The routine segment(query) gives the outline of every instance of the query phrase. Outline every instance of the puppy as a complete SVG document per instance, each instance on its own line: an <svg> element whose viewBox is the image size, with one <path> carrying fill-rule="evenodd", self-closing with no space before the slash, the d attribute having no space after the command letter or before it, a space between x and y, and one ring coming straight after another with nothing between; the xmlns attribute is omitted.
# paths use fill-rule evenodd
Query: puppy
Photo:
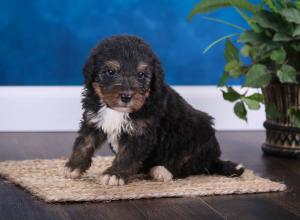
<svg viewBox="0 0 300 220"><path fill-rule="evenodd" d="M78 137L75 141L72 154L66 164L66 177L77 178L91 166L92 158L95 151L107 140L115 154L112 165L98 178L103 185L124 185L131 176L140 173L147 173L157 181L168 181L174 178L181 178L198 174L218 174L228 176L240 176L244 170L242 166L230 161L224 161L220 160L221 151L215 135L212 119L208 114L195 109L190 105L176 92L164 82L164 74L159 60L147 44L139 38L132 36L114 36L103 41L93 49L84 67L84 76L85 80L82 103L84 111Z"/></svg>

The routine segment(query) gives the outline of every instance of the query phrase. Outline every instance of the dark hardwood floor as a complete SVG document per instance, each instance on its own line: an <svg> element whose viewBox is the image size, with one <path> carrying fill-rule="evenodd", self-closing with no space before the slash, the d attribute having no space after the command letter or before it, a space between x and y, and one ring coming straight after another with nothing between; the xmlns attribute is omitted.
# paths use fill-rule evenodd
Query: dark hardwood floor
<svg viewBox="0 0 300 220"><path fill-rule="evenodd" d="M262 219L267 220L284 219L289 220L300 219L300 159L282 159L263 155L260 148L265 136L264 132L218 132L218 136L223 152L223 158L240 162L260 175L275 180L285 182L288 186L288 192L241 195L217 196L186 198L172 198L117 201L106 203L80 203L48 204L33 197L27 192L0 178L0 220L43 219L41 220L54 219L122 219L190 219ZM77 134L65 132L66 133L0 133L0 161L7 160L17 160L39 158L49 158L66 157L71 153L72 143ZM106 147L97 152L102 155L109 155L110 153Z"/></svg>

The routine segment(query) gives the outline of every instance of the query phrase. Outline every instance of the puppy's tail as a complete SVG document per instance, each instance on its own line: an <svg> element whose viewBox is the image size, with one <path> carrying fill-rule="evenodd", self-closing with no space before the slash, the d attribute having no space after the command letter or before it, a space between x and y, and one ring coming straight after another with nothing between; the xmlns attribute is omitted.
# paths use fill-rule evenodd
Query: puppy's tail
<svg viewBox="0 0 300 220"><path fill-rule="evenodd" d="M237 164L231 161L227 161L217 160L214 164L211 171L216 174L222 175L230 177L237 177L242 175L244 171L244 166L240 164Z"/></svg>

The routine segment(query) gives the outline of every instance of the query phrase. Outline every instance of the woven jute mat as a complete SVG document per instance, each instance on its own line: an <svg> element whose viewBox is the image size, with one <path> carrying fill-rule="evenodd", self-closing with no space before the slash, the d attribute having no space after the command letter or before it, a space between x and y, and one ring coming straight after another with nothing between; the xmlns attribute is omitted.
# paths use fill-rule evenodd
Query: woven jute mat
<svg viewBox="0 0 300 220"><path fill-rule="evenodd" d="M148 179L137 178L132 180L127 184L123 186L102 186L97 181L97 176L108 167L111 165L113 157L94 157L92 166L84 176L77 180L65 179L63 176L64 165L66 161L61 159L45 160L39 160L9 161L0 162L0 175L11 182L20 186L26 189L34 195L48 202L54 202L97 201L105 201L127 199L156 198L165 197L180 197L203 196L214 195L237 194L257 193L268 192L283 191L287 188L284 184L271 181L267 179L256 176L251 170L246 170L242 176L237 178L229 178L215 175L209 176L203 175L193 176L183 179L179 179L168 183L158 182Z"/></svg>

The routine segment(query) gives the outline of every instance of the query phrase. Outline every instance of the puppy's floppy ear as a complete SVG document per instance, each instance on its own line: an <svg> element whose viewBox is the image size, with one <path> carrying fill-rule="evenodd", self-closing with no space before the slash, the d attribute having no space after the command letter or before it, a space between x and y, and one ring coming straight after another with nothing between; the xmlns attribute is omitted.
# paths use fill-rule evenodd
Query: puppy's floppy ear
<svg viewBox="0 0 300 220"><path fill-rule="evenodd" d="M85 64L83 68L84 82L85 85L87 86L91 84L93 80L95 70L93 69L95 69L94 58L93 54L91 54L88 58L88 59Z"/></svg>
<svg viewBox="0 0 300 220"><path fill-rule="evenodd" d="M164 75L162 67L160 62L158 58L154 55L152 61L153 72L152 85L152 89L150 90L157 92L161 91L164 83Z"/></svg>

